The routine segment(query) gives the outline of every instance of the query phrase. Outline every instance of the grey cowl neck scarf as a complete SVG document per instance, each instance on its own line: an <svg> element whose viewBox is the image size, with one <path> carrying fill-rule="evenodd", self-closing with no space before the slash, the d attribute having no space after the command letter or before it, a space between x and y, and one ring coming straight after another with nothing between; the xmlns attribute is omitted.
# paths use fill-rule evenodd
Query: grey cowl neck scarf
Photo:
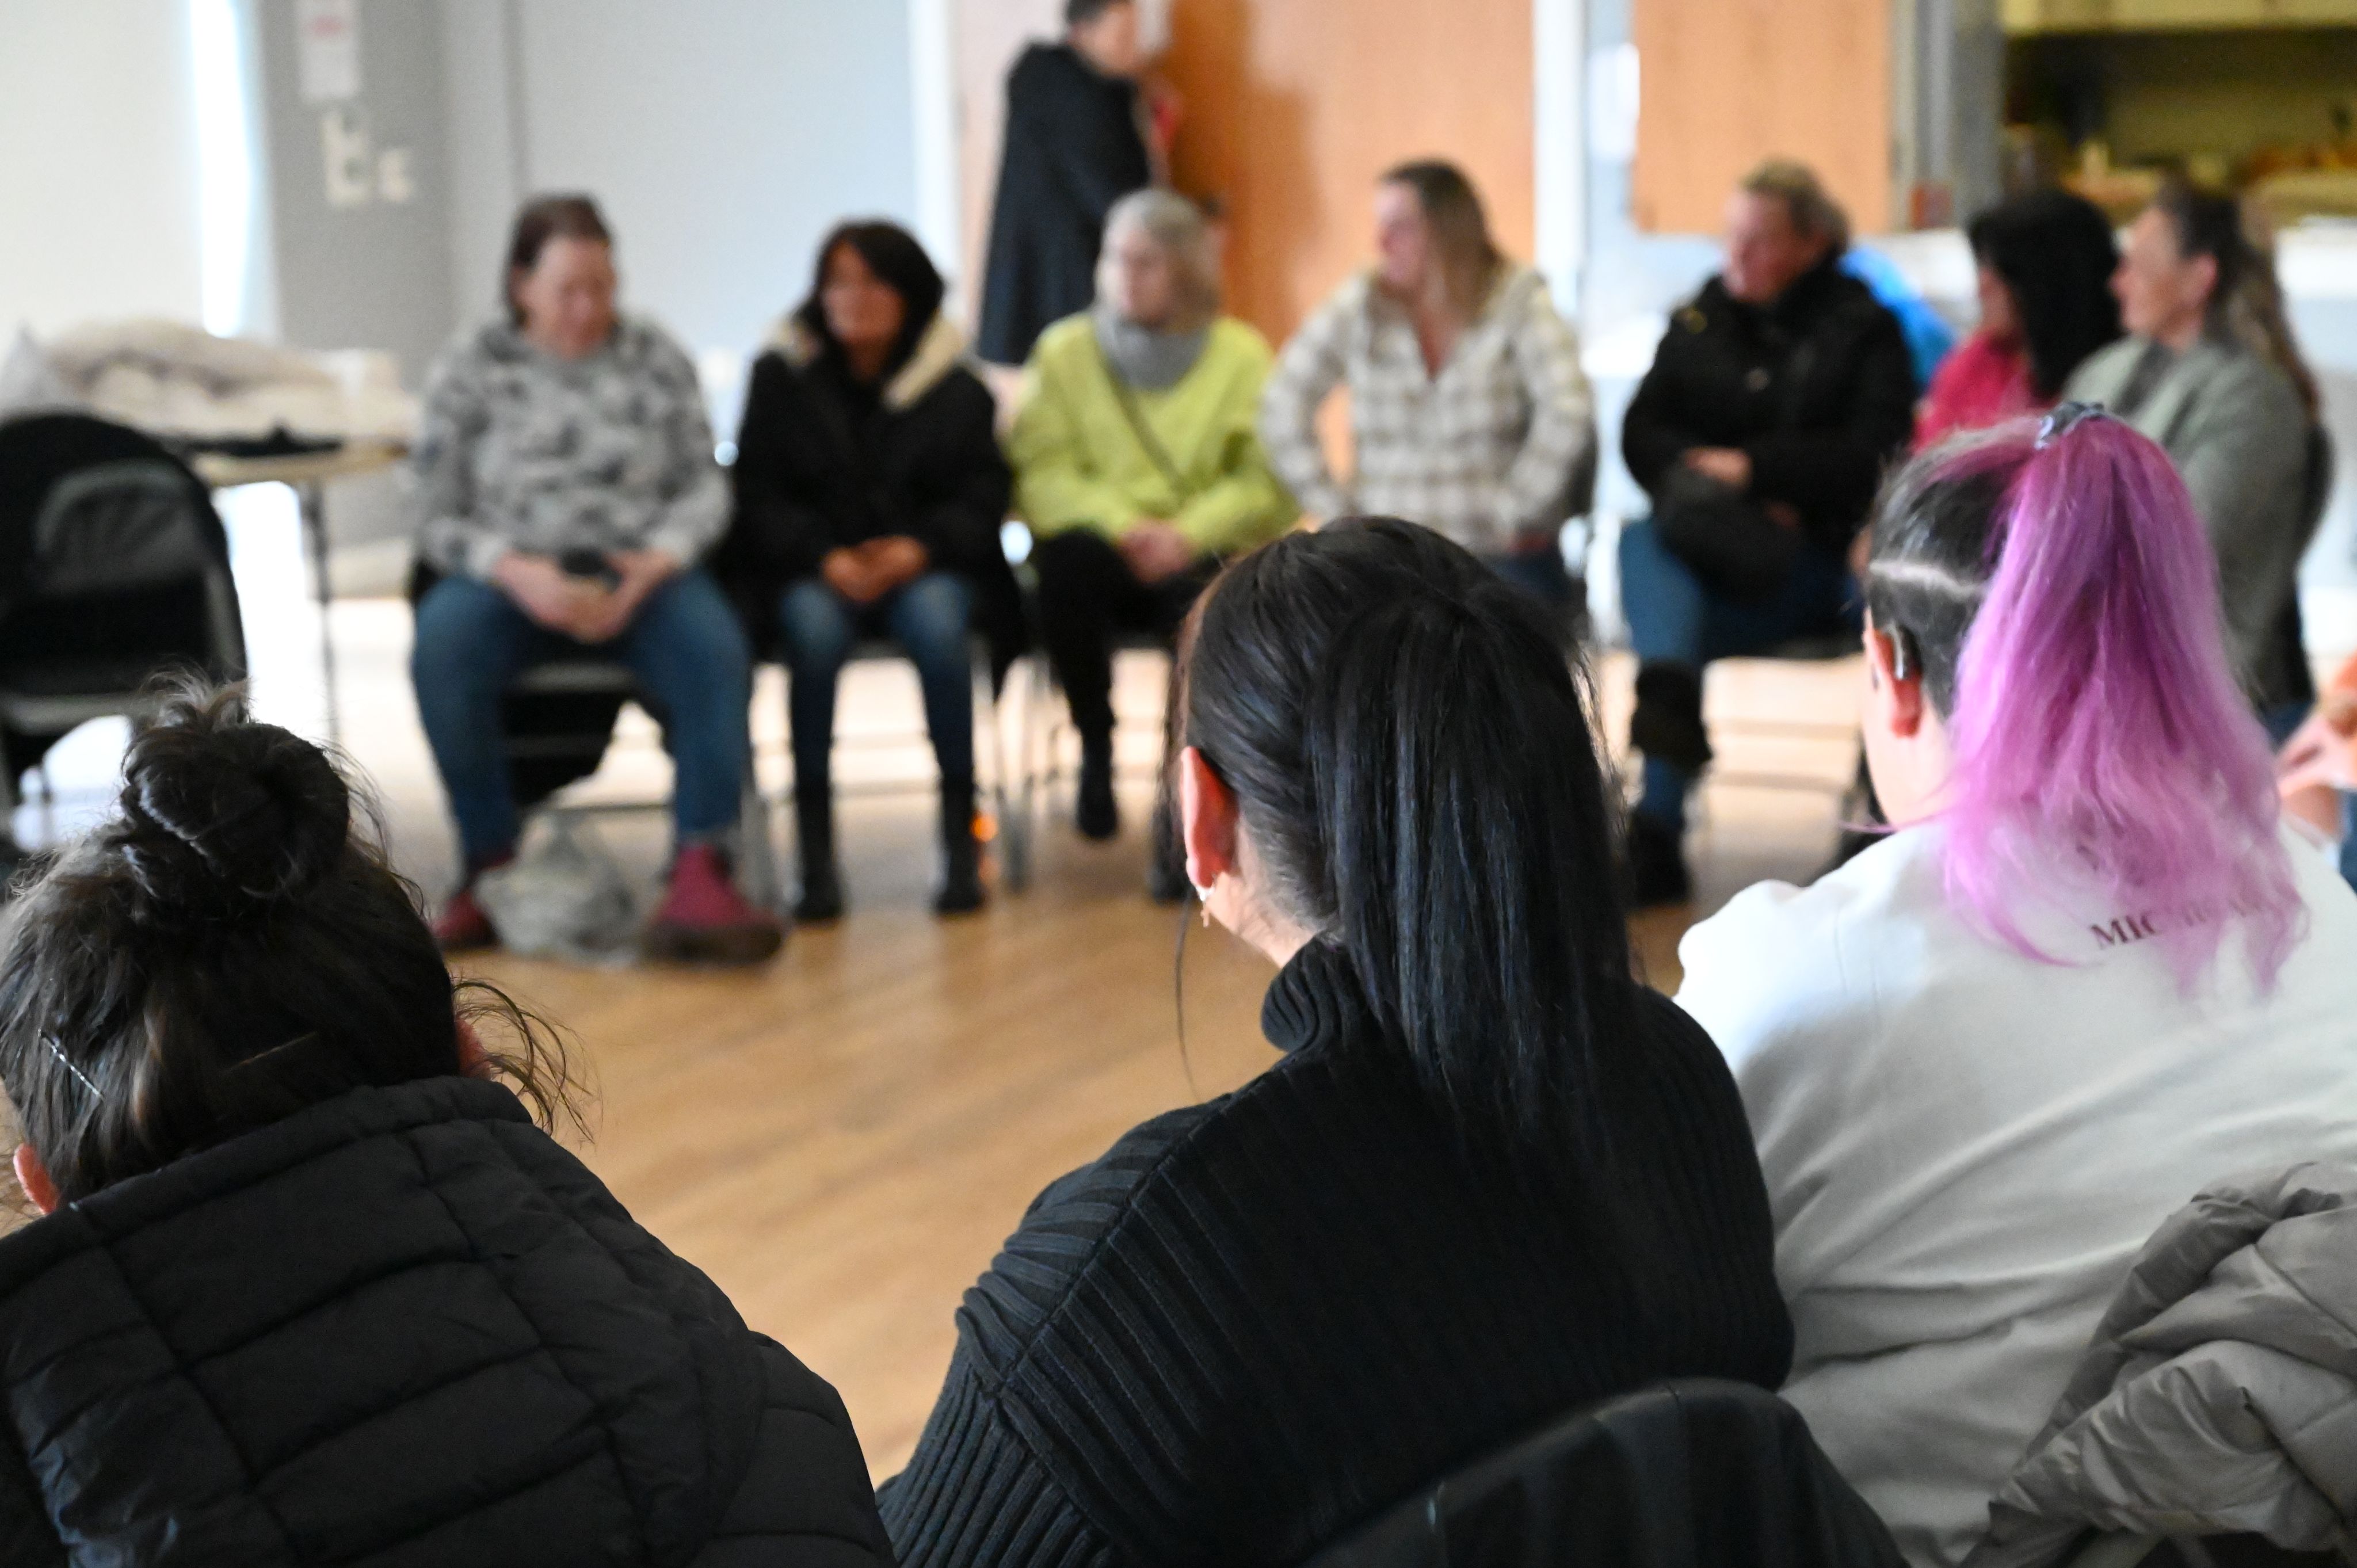
<svg viewBox="0 0 2357 1568"><path fill-rule="evenodd" d="M1180 333L1157 332L1119 317L1111 307L1100 305L1091 311L1096 340L1110 367L1127 384L1141 391L1162 392L1175 385L1191 370L1202 353L1208 340L1209 326Z"/></svg>

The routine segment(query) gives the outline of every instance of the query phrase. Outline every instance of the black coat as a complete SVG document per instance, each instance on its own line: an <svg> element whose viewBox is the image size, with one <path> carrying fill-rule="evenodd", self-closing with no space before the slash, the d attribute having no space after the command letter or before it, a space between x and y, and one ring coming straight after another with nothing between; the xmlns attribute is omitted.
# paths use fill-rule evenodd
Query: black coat
<svg viewBox="0 0 2357 1568"><path fill-rule="evenodd" d="M856 1440L835 1392L780 1346L748 1330L719 1289L639 1228L582 1164L531 1124L514 1096L496 1084L454 1078L357 1090L75 1203L0 1240L0 1563L29 1568L87 1561L159 1568L340 1563L354 1568L556 1568L660 1563L683 1568L855 1568L890 1563Z"/></svg>
<svg viewBox="0 0 2357 1568"><path fill-rule="evenodd" d="M1151 182L1151 162L1141 128L1135 84L1095 71L1070 46L1039 44L1026 49L1008 77L1003 156L986 258L978 341L979 356L994 364L1023 364L1039 333L1050 323L1086 308L1094 296L1094 273L1105 218L1116 200Z"/></svg>
<svg viewBox="0 0 2357 1568"><path fill-rule="evenodd" d="M1666 471L1689 449L1706 446L1740 448L1751 458L1753 499L1791 503L1800 513L1809 537L1826 548L1844 550L1867 518L1887 467L1911 435L1916 387L1911 360L1900 325L1864 285L1829 259L1794 282L1773 304L1764 308L1737 303L1716 276L1675 316L1623 420L1623 455L1632 477L1657 499Z"/></svg>
<svg viewBox="0 0 2357 1568"><path fill-rule="evenodd" d="M962 348L954 329L937 320L909 361L877 393L862 392L801 338L762 355L753 368L733 468L736 510L715 563L716 574L740 607L757 650L776 647L779 596L789 583L815 575L829 551L881 537L904 535L924 543L935 566L964 577L976 592L976 626L989 639L1001 670L1026 643L1019 593L1000 537L1011 499L1012 476L996 435L996 404L986 387L958 361Z"/></svg>

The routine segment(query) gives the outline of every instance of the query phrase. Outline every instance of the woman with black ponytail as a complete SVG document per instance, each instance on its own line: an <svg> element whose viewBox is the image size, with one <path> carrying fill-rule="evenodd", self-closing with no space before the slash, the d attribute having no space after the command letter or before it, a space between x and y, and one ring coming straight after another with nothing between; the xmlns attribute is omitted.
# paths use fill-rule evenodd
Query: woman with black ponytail
<svg viewBox="0 0 2357 1568"><path fill-rule="evenodd" d="M966 1302L948 1383L910 1464L879 1498L902 1564L1292 1563L1447 1469L1577 1406L1667 1375L1709 1375L1778 1386L1792 1346L1773 1279L1767 1202L1734 1082L1706 1036L1633 979L1612 865L1612 805L1567 648L1545 610L1458 546L1410 523L1376 520L1289 536L1233 564L1202 600L1180 658L1178 772L1187 867L1210 915L1279 966L1262 1018L1280 1058L1237 1093L1153 1120L1042 1195Z"/></svg>

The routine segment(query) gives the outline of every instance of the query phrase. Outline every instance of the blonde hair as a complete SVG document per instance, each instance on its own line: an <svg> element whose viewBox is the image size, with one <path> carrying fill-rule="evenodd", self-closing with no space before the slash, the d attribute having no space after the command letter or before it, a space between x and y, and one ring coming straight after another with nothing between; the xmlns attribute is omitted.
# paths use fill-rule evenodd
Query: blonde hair
<svg viewBox="0 0 2357 1568"><path fill-rule="evenodd" d="M1095 283L1100 298L1110 297L1109 271L1113 265L1112 241L1117 233L1133 231L1145 236L1173 265L1178 283L1178 308L1174 330L1190 331L1209 324L1221 313L1222 290L1211 225L1200 209L1188 199L1166 188L1148 188L1122 198L1109 211L1103 231L1104 243Z"/></svg>
<svg viewBox="0 0 2357 1568"><path fill-rule="evenodd" d="M1437 160L1420 160L1396 166L1383 175L1378 184L1402 186L1414 193L1437 252L1451 305L1469 320L1479 314L1506 265L1506 258L1492 238L1480 197L1467 176L1453 164Z"/></svg>
<svg viewBox="0 0 2357 1568"><path fill-rule="evenodd" d="M1804 239L1824 241L1829 254L1838 256L1848 249L1851 234L1849 217L1810 166L1794 159L1770 158L1758 165L1739 181L1738 188L1747 194L1774 198L1781 202L1795 231Z"/></svg>

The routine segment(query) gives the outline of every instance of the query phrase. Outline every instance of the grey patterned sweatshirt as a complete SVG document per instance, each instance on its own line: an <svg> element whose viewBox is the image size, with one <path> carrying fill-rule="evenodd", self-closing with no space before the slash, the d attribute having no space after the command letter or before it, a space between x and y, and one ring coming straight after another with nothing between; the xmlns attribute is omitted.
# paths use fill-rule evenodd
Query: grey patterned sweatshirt
<svg viewBox="0 0 2357 1568"><path fill-rule="evenodd" d="M515 328L500 322L463 336L446 350L430 378L414 462L419 481L420 550L443 572L486 577L509 550L552 555L576 549L659 548L689 564L701 558L723 532L730 505L696 376L688 356L660 328L624 317L608 346L578 360L562 361L532 347Z"/></svg>

